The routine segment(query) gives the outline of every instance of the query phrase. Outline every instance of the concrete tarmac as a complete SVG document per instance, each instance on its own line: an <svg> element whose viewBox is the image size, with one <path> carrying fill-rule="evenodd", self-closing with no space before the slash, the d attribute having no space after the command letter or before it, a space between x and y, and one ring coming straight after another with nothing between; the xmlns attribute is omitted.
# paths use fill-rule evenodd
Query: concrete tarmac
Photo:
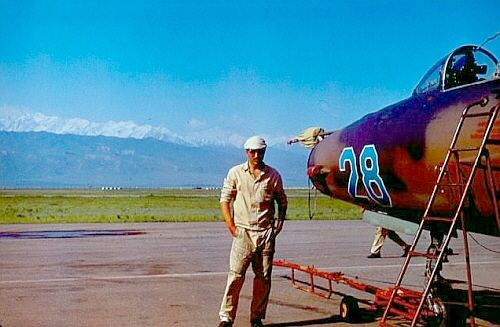
<svg viewBox="0 0 500 327"><path fill-rule="evenodd" d="M145 326L164 327L176 326L191 327L218 326L218 311L226 280L231 237L222 222L216 223L94 224L32 225L0 225L0 326L5 327L68 327L72 326L105 327ZM364 283L384 288L393 286L403 261L401 248L387 238L380 259L367 259L375 228L360 221L287 221L283 231L278 238L275 258L308 265L327 271L339 271ZM377 326L379 317L365 316L361 323L349 324L339 319L339 304L343 294L353 295L360 300L374 300L372 295L335 284L335 291L341 293L328 300L293 288L289 280L290 270L275 267L273 274L273 287L265 326ZM484 302L486 307L496 306L497 315L489 313L477 320L479 326L499 326L500 288L500 253L486 250L482 246L498 251L500 247L500 238L471 234L481 245L470 239L474 289L480 294L489 296ZM456 254L451 256L443 271L445 278L465 280L464 260L461 239L453 239L451 246ZM246 282L242 292L235 327L248 326L253 272L249 269ZM421 291L426 259L414 258L404 281L406 287ZM411 236L401 235L408 243L412 240Z"/></svg>

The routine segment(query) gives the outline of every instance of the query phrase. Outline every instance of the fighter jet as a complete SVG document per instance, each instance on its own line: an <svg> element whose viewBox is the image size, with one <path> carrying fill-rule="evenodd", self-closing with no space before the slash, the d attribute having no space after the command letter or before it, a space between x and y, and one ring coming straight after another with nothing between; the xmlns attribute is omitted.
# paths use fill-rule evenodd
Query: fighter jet
<svg viewBox="0 0 500 327"><path fill-rule="evenodd" d="M500 103L500 67L496 57L481 46L467 45L454 50L436 63L423 77L414 89L410 97L366 116L340 130L321 134L324 138L318 138L310 154L307 172L315 187L324 194L366 207L365 215L376 219L378 225L391 229L398 229L398 221L420 222L440 173L450 174L458 165L462 171L470 171L475 157L472 152L464 149L477 149L482 141L486 139L464 206L467 211L467 230L500 237L500 219L495 208L499 198L500 174L500 120L479 112L489 112ZM437 189L436 199L431 210L434 216L452 217L459 203L453 187ZM456 136L455 153L460 153L460 158L443 166L454 137ZM485 137L488 119L492 120L489 135ZM487 169L486 158L492 169Z"/></svg>
<svg viewBox="0 0 500 327"><path fill-rule="evenodd" d="M374 303L380 302L385 307L380 326L386 326L387 316L393 313L411 321L411 326L431 321L433 326L464 326L468 317L470 325L474 326L475 307L467 238L468 231L500 237L500 121L497 117L500 110L500 67L497 58L482 46L468 45L459 47L441 59L423 76L410 97L366 116L340 130L328 132L319 127L309 128L288 143L300 142L312 149L308 161L307 173L316 189L327 195L365 207L363 219L378 226L415 235L413 243L405 254L406 258L394 287L382 296L376 296ZM458 234L457 229L462 229L467 275L467 303L459 305L452 301L450 284L439 275L449 250L448 246L451 236ZM427 257L425 290L409 301L400 295L406 291L401 285L411 258L417 256ZM431 243L426 253L418 253L416 245L425 228L431 231ZM348 317L347 312L356 312L357 304L344 300L341 304L341 317ZM332 275L319 273L314 269L308 269L309 274L325 278Z"/></svg>

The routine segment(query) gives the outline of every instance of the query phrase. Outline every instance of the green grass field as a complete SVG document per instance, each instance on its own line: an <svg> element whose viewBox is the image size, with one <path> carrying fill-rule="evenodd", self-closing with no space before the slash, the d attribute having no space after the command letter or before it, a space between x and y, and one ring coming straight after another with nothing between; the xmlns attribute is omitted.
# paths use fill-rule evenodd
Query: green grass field
<svg viewBox="0 0 500 327"><path fill-rule="evenodd" d="M176 222L223 221L219 209L219 200L220 190L190 189L135 189L113 190L85 189L18 189L14 190L0 190L0 222L4 224L47 223L106 223L129 222ZM310 192L306 189L288 189L287 193L289 204L287 218L293 220L308 220L311 213L315 219L327 220L344 219L361 219L360 207L341 201L330 198L315 191Z"/></svg>

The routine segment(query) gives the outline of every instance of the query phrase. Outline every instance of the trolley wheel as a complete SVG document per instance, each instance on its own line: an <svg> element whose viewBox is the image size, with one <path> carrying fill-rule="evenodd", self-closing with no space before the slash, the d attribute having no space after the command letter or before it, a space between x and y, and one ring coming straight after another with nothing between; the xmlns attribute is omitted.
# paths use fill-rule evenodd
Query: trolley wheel
<svg viewBox="0 0 500 327"><path fill-rule="evenodd" d="M350 296L345 296L342 300L340 304L340 315L341 319L347 322L354 322L358 320L359 318L359 307L358 302L354 297Z"/></svg>

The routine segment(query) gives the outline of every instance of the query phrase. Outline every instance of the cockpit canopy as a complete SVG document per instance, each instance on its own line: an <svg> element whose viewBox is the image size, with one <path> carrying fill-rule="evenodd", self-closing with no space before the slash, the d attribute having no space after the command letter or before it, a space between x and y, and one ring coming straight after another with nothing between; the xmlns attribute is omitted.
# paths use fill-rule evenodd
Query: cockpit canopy
<svg viewBox="0 0 500 327"><path fill-rule="evenodd" d="M469 45L458 48L446 57L437 62L423 77L414 90L414 94L422 94L437 90L443 91L476 83L496 78L500 78L500 67L495 56L486 50L476 46Z"/></svg>

